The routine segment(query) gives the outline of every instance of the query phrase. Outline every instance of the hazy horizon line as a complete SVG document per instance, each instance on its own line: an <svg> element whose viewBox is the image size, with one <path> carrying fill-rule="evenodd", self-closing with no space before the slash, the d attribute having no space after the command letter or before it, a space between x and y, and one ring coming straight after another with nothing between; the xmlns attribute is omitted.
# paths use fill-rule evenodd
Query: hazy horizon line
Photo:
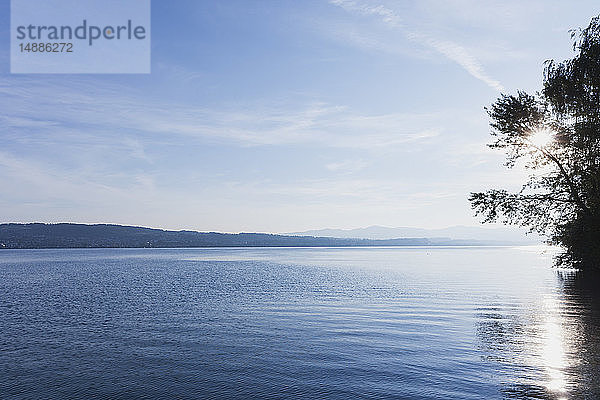
<svg viewBox="0 0 600 400"><path fill-rule="evenodd" d="M171 231L188 231L203 232L226 233L262 233L283 235L300 233L314 231L321 231L332 230L349 231L373 228L396 229L442 230L453 228L477 228L486 230L503 229L509 229L522 230L523 228L507 225L489 224L467 225L452 225L440 227L408 226L399 226L371 225L355 227L330 227L302 229L293 229L282 231L266 231L258 229L228 230L195 228L183 227L173 228L175 227L153 226L133 223L111 222L89 222L67 221L10 221L6 222L0 222L0 225L9 224L42 224L51 225L66 224L89 225L109 225L133 227Z"/></svg>

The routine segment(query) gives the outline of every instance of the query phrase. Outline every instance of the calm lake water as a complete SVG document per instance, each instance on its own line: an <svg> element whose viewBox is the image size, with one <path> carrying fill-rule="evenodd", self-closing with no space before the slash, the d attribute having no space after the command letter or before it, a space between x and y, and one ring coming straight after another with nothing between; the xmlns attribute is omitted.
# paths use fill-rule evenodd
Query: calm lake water
<svg viewBox="0 0 600 400"><path fill-rule="evenodd" d="M489 248L326 248L12 250L0 251L0 398L177 399L295 399L567 399L600 399L600 315L595 282L552 269L551 252L543 247Z"/></svg>

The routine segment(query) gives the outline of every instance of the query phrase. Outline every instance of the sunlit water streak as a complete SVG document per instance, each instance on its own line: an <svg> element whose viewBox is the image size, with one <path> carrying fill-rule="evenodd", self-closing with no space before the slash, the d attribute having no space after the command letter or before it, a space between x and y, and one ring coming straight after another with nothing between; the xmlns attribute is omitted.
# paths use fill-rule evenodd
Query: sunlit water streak
<svg viewBox="0 0 600 400"><path fill-rule="evenodd" d="M553 392L562 393L566 392L566 379L564 369L567 367L566 362L564 346L565 338L563 334L557 301L554 297L549 297L546 302L545 321L541 338L543 342L542 360L549 378L547 383L545 384L546 388Z"/></svg>
<svg viewBox="0 0 600 400"><path fill-rule="evenodd" d="M598 302L593 292L572 276L561 277L551 267L551 254L538 247L514 248L225 249L0 251L0 393L9 398L316 398L479 399L483 398L556 399L599 398Z"/></svg>

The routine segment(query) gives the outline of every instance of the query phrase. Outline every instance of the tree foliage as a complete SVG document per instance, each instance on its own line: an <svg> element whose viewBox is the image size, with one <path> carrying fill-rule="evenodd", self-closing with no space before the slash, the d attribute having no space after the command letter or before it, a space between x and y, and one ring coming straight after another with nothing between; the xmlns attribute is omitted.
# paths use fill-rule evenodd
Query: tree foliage
<svg viewBox="0 0 600 400"><path fill-rule="evenodd" d="M476 215L482 216L484 222L501 222L523 226L548 237L551 243L562 246L564 250L558 260L562 265L575 265L581 268L600 269L600 16L593 18L587 28L571 32L574 45L575 57L561 62L546 61L544 71L544 83L542 91L533 95L520 91L515 95L502 95L487 111L491 119L493 142L488 146L506 151L506 164L510 169L518 162L523 164L531 173L519 192L511 193L505 190L490 190L479 193L472 193L469 199Z"/></svg>

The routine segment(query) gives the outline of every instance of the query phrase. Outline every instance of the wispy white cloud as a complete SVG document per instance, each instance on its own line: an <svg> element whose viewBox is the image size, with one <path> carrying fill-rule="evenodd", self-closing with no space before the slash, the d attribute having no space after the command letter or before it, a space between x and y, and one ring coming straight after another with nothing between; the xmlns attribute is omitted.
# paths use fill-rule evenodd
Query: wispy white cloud
<svg viewBox="0 0 600 400"><path fill-rule="evenodd" d="M207 76L195 69L186 68L180 65L163 61L158 61L154 67L161 76L167 77L171 82L175 82L178 84L188 85L194 83L194 81L205 80Z"/></svg>
<svg viewBox="0 0 600 400"><path fill-rule="evenodd" d="M331 171L345 173L351 173L356 172L362 170L366 167L368 163L364 160L360 159L354 160L344 160L337 162L330 163L326 164L326 168Z"/></svg>
<svg viewBox="0 0 600 400"><path fill-rule="evenodd" d="M134 157L149 160L140 140L131 138L133 136L161 138L179 136L195 139L222 141L242 146L306 144L343 148L382 148L421 141L437 136L443 128L434 113L396 113L366 114L357 112L347 107L317 102L284 107L279 105L265 106L246 105L237 109L220 110L169 102L162 99L153 99L123 95L122 90L96 89L93 96L89 96L79 87L58 87L37 81L21 82L11 90L9 81L0 82L0 91L11 94L0 99L0 105L9 117L0 118L0 126L12 129L38 129L37 137L52 135L54 142L65 137L75 140L87 137L104 138L104 142L129 148Z"/></svg>
<svg viewBox="0 0 600 400"><path fill-rule="evenodd" d="M152 162L151 157L147 153L144 146L138 139L129 137L125 137L123 140L123 144L129 149L129 154L136 159L143 160L148 162Z"/></svg>
<svg viewBox="0 0 600 400"><path fill-rule="evenodd" d="M6 194L12 192L14 196L19 196L21 201L25 198L35 199L39 197L45 199L70 198L74 200L100 201L109 194L113 196L124 197L131 195L132 187L120 187L102 182L107 178L95 180L90 179L90 175L80 171L68 171L61 167L54 168L47 163L21 156L14 155L1 150L0 155L0 172Z"/></svg>
<svg viewBox="0 0 600 400"><path fill-rule="evenodd" d="M494 79L487 74L478 59L474 56L464 47L456 43L447 40L437 39L414 31L406 36L410 38L426 45L434 49L449 59L455 62L467 71L471 75L499 92L505 89L498 80Z"/></svg>
<svg viewBox="0 0 600 400"><path fill-rule="evenodd" d="M426 203L431 203L444 198L462 195L462 190L469 184L465 183L459 185L452 183L412 182L401 177L394 179L371 179L347 177L342 179L334 178L306 179L289 183L264 181L248 181L228 182L228 191L244 193L248 201L263 199L265 194L275 203L283 201L293 204L311 203L316 204L351 204L361 207L371 207L399 205L403 207L417 207ZM402 187L406 190L398 190Z"/></svg>
<svg viewBox="0 0 600 400"><path fill-rule="evenodd" d="M330 0L330 3L341 7L349 11L358 12L365 15L371 15L379 17L385 23L395 27L402 27L402 18L392 10L382 5L374 5L352 0Z"/></svg>
<svg viewBox="0 0 600 400"><path fill-rule="evenodd" d="M0 206L10 205L10 219L25 221L30 220L131 223L158 226L220 229L224 226L236 226L249 215L251 206L260 209L273 199L284 199L272 206L280 211L292 203L299 211L304 203L327 207L325 200L346 202L352 208L351 200L384 199L385 193L393 191L391 180L384 189L377 189L378 182L339 180L362 170L373 156L412 152L437 139L443 132L447 115L433 112L417 113L373 113L357 112L349 107L317 102L292 105L254 103L219 109L170 102L126 91L123 87L106 85L92 90L88 82L76 80L60 85L53 82L23 77L16 79L0 79L0 105L5 116L0 121L4 141L0 157L0 180L3 184ZM200 156L191 166L190 152L206 152L206 143L218 144L218 150L234 158L245 147L277 147L272 153L290 154L302 148L325 153L319 174L330 176L326 179L288 183L287 170L297 177L299 165L282 165L281 170L270 165L257 165L257 174L236 173L216 167L204 169ZM232 170L246 168L243 161L231 160ZM257 182L255 176L272 176L272 183ZM228 221L218 222L232 209L238 210ZM186 159L185 168L177 164ZM276 211L264 209L265 215Z"/></svg>
<svg viewBox="0 0 600 400"><path fill-rule="evenodd" d="M447 39L441 39L430 34L411 27L404 23L401 16L393 10L383 5L375 5L353 0L330 0L331 3L344 9L349 12L365 16L372 16L377 18L388 26L401 32L406 39L435 51L462 67L465 71L475 78L483 82L490 87L498 91L505 90L500 82L488 75L480 61L465 47L457 43ZM368 37L364 38L357 37L355 32L352 40L359 43L359 45L369 45L381 48L382 44Z"/></svg>

